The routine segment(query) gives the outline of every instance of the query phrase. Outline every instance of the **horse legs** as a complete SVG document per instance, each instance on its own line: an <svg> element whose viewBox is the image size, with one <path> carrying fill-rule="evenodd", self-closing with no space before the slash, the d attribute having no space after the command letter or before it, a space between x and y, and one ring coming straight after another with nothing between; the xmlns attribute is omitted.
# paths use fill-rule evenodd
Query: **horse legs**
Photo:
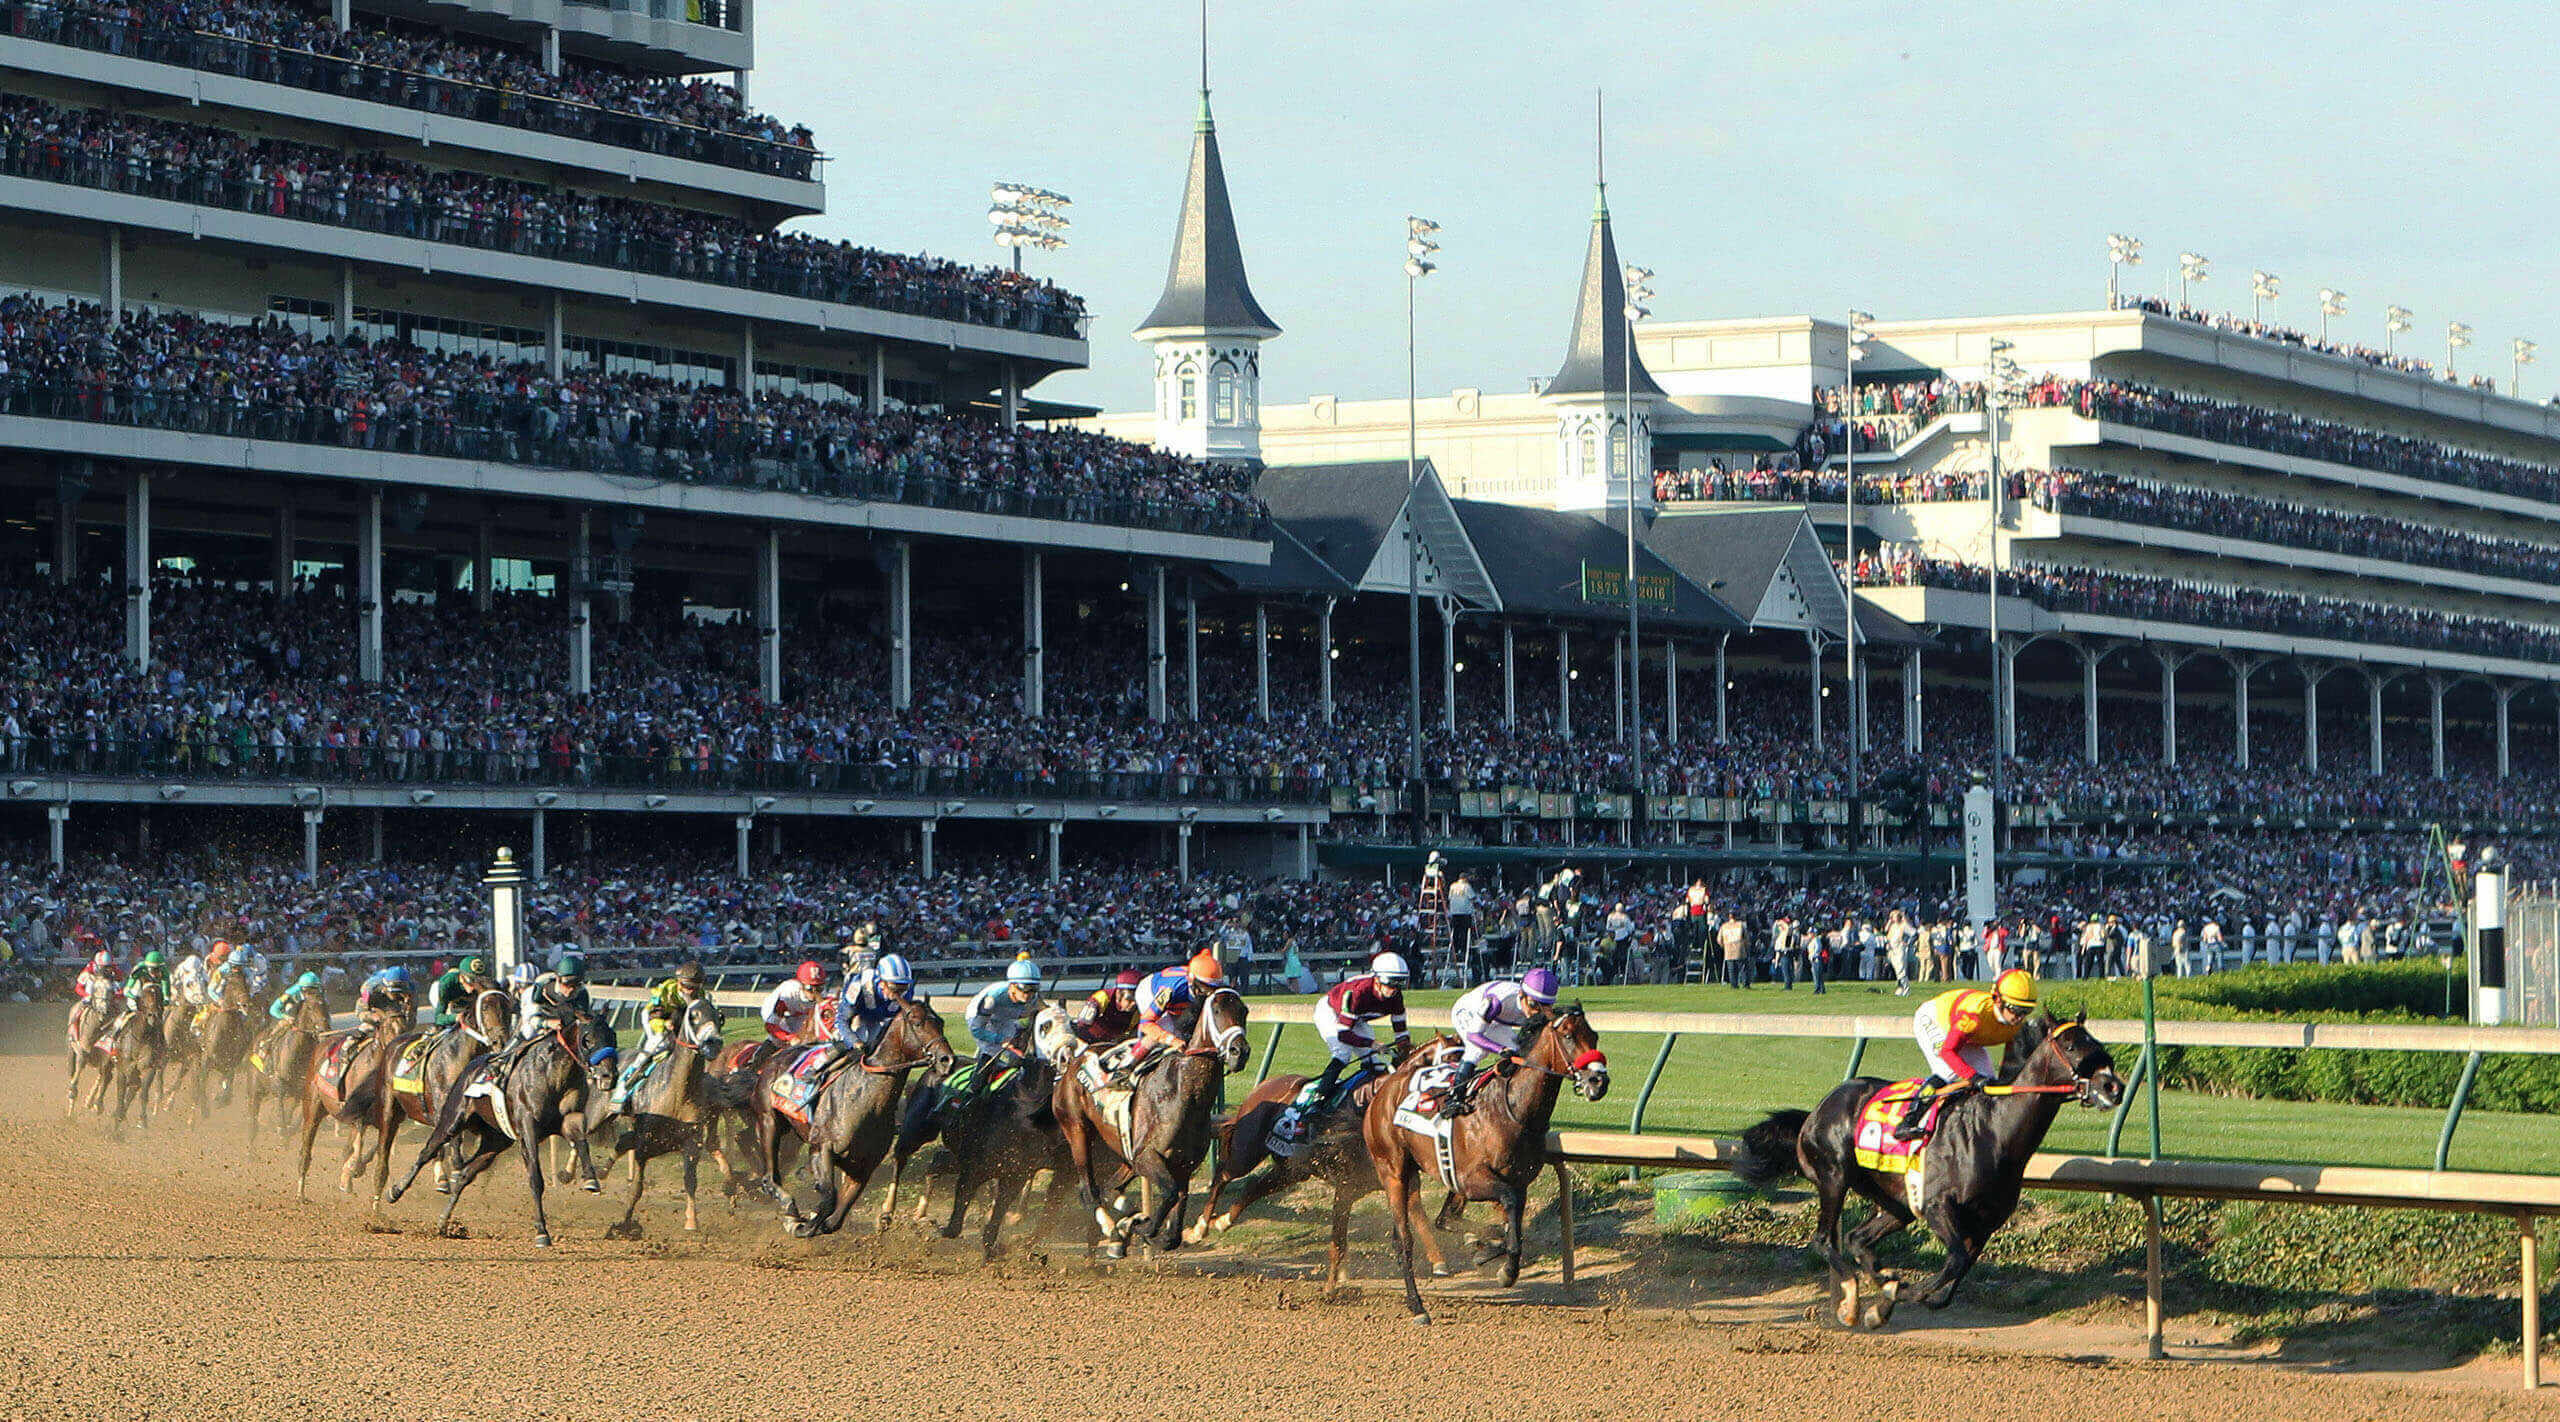
<svg viewBox="0 0 2560 1422"><path fill-rule="evenodd" d="M1837 1316L1844 1327L1854 1328L1858 1325L1862 1272L1841 1253L1841 1218L1848 1187L1844 1169L1834 1163L1825 1162L1832 1167L1815 1172L1814 1182L1818 1197L1818 1214L1812 1247L1825 1263L1831 1291L1837 1296Z"/></svg>
<svg viewBox="0 0 2560 1422"><path fill-rule="evenodd" d="M317 1092L306 1092L303 1108L297 1160L297 1201L307 1201L307 1176L313 1150L314 1141L322 1118L325 1114Z"/></svg>
<svg viewBox="0 0 2560 1422"><path fill-rule="evenodd" d="M1399 1148L1393 1169L1379 1171L1386 1194L1394 1241L1398 1257L1409 1315L1413 1321L1428 1324L1430 1318L1419 1292L1414 1270L1414 1234L1417 1224L1413 1217L1414 1196L1418 1187L1419 1169L1410 1152Z"/></svg>
<svg viewBox="0 0 2560 1422"><path fill-rule="evenodd" d="M1925 1210L1923 1218L1944 1246L1947 1255L1939 1271L1921 1290L1920 1301L1930 1309L1942 1309L1950 1303L1957 1286L1979 1257L1981 1242L1970 1237L1953 1201L1943 1197Z"/></svg>
<svg viewBox="0 0 2560 1422"><path fill-rule="evenodd" d="M1507 1288L1516 1284L1522 1263L1527 1206L1525 1188L1507 1183L1497 1204L1504 1217L1502 1242L1505 1260L1500 1275L1500 1283Z"/></svg>
<svg viewBox="0 0 2560 1422"><path fill-rule="evenodd" d="M542 1156L542 1146L550 1137L543 1140L525 1139L518 1142L526 1172L535 1224L535 1242L538 1247L549 1248L553 1242L548 1226L544 1199L546 1182Z"/></svg>
<svg viewBox="0 0 2560 1422"><path fill-rule="evenodd" d="M1347 1231L1355 1196L1347 1187L1336 1183L1330 1214L1331 1233L1329 1241L1325 1279L1328 1289L1337 1288L1347 1282Z"/></svg>
<svg viewBox="0 0 2560 1422"><path fill-rule="evenodd" d="M989 1212L981 1234L982 1260L992 1262L1003 1254L1001 1234L1008 1215L1019 1200L1029 1180L1030 1172L998 1167L990 1184Z"/></svg>
<svg viewBox="0 0 2560 1422"><path fill-rule="evenodd" d="M686 1144L683 1156L684 1229L688 1232L697 1232L699 1227L696 1199L699 1167L702 1151L700 1140L698 1134ZM635 1197L637 1179L635 1166Z"/></svg>
<svg viewBox="0 0 2560 1422"><path fill-rule="evenodd" d="M1845 1253L1863 1274L1881 1286L1891 1278L1878 1267L1876 1246L1907 1226L1914 1217L1913 1212L1900 1196L1864 1180L1852 1186L1874 1206L1870 1216L1844 1235Z"/></svg>
<svg viewBox="0 0 2560 1422"><path fill-rule="evenodd" d="M484 1132L478 1148L455 1169L451 1182L451 1189L439 1218L437 1228L440 1236L450 1237L455 1229L452 1219L465 1188L489 1168L504 1151L508 1142L491 1132ZM411 1178L417 1173L413 1167Z"/></svg>
<svg viewBox="0 0 2560 1422"><path fill-rule="evenodd" d="M607 1229L607 1236L611 1238L639 1238L643 1231L636 1219L636 1212L645 1188L645 1167L651 1155L645 1129L634 1129L624 1132L619 1148L628 1154L630 1162L630 1186L624 1218Z"/></svg>
<svg viewBox="0 0 2560 1422"><path fill-rule="evenodd" d="M563 1113L561 1133L568 1141L581 1188L588 1193L601 1193L603 1187L592 1157L589 1138L589 1125L583 1106L579 1111ZM562 1179L565 1184L572 1176L564 1172Z"/></svg>

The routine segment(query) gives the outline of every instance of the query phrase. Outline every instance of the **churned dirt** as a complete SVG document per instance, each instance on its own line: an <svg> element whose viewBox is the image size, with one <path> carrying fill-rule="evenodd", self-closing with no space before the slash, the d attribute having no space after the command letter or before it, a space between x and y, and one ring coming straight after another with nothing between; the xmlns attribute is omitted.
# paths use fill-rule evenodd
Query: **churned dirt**
<svg viewBox="0 0 2560 1422"><path fill-rule="evenodd" d="M804 1242L782 1237L767 1206L737 1211L708 1195L699 1236L680 1232L671 1170L655 1169L640 1242L606 1240L606 1203L554 1188L555 1249L533 1247L520 1168L492 1172L460 1208L469 1238L437 1239L429 1226L442 1201L427 1186L377 1220L334 1188L335 1141L324 1132L311 1204L296 1204L283 1140L263 1135L250 1155L237 1113L203 1129L159 1124L115 1142L90 1118L64 1121L55 1017L22 1008L0 1020L0 1417L29 1419L510 1418L1068 1419L1421 1418L2012 1418L2415 1419L2544 1416L2550 1405L2515 1390L2513 1361L2413 1373L2380 1358L2305 1366L2234 1350L2150 1363L2121 1323L2029 1326L1907 1313L1886 1336L1852 1336L1805 1321L1813 1289L1758 1295L1600 1255L1575 1289L1558 1283L1550 1245L1510 1293L1478 1283L1428 1285L1437 1324L1407 1324L1375 1217L1360 1219L1353 1288L1328 1299L1314 1282L1315 1252L1215 1249L1101 1271L1064 1246L1043 1262L979 1266L971 1249L900 1229L875 1239L867 1200L844 1238ZM614 1215L626 1180L607 1182Z"/></svg>

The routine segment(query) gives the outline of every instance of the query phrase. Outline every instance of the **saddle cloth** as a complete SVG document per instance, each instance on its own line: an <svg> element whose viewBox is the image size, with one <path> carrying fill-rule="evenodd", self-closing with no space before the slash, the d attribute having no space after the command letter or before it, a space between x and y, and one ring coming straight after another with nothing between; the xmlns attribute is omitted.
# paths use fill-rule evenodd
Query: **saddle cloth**
<svg viewBox="0 0 2560 1422"><path fill-rule="evenodd" d="M352 1035L332 1035L323 1051L318 1070L320 1080L334 1092L341 1091L351 1055L351 1047L356 1038Z"/></svg>
<svg viewBox="0 0 2560 1422"><path fill-rule="evenodd" d="M501 1134L511 1141L519 1138L510 1116L504 1089L503 1075L497 1058L484 1058L472 1071L463 1092L465 1099L484 1099L489 1101L492 1115Z"/></svg>
<svg viewBox="0 0 2560 1422"><path fill-rule="evenodd" d="M1377 1073L1364 1063L1340 1080L1329 1098L1319 1100L1316 1095L1316 1079L1310 1079L1274 1122L1264 1141L1265 1150L1283 1158L1293 1157L1312 1135L1314 1122L1345 1104L1363 1100L1360 1090L1376 1078Z"/></svg>
<svg viewBox="0 0 2560 1422"><path fill-rule="evenodd" d="M855 1059L849 1054L839 1052L834 1044L819 1044L799 1049L797 1056L771 1079L766 1093L771 1107L805 1127L809 1124L809 1111L827 1081L835 1075L838 1064Z"/></svg>
<svg viewBox="0 0 2560 1422"><path fill-rule="evenodd" d="M1124 1144L1134 1138L1135 1088L1112 1085L1113 1078L1135 1050L1136 1043L1133 1038L1103 1050L1085 1052L1077 1068L1080 1079L1103 1121ZM1159 1064L1168 1054L1159 1051L1139 1066L1140 1075Z"/></svg>
<svg viewBox="0 0 2560 1422"><path fill-rule="evenodd" d="M447 1028L416 1036L405 1042L395 1058L392 1069L392 1086L394 1091L420 1095L424 1092L423 1065L455 1029Z"/></svg>
<svg viewBox="0 0 2560 1422"><path fill-rule="evenodd" d="M1860 1109L1853 1143L1856 1161L1861 1166L1884 1173L1919 1175L1923 1151L1950 1097L1941 1093L1926 1107L1918 1140L1898 1140L1895 1135L1909 1102L1924 1088L1925 1079L1909 1079L1886 1086L1870 1097Z"/></svg>
<svg viewBox="0 0 2560 1422"><path fill-rule="evenodd" d="M1398 1103L1393 1116L1394 1124L1433 1143L1438 1174L1444 1185L1455 1188L1454 1156L1450 1145L1454 1121L1440 1113L1464 1066L1454 1058L1443 1058L1416 1071L1408 1081L1404 1099Z"/></svg>

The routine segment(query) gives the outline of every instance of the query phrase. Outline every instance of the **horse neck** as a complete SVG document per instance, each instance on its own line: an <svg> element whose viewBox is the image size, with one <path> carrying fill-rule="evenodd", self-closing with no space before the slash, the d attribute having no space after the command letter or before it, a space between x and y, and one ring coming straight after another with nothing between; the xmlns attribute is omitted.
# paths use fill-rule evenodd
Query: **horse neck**
<svg viewBox="0 0 2560 1422"><path fill-rule="evenodd" d="M1566 1078L1532 1062L1531 1068L1513 1072L1500 1096L1509 1116L1521 1129L1522 1140L1535 1135L1541 1143Z"/></svg>
<svg viewBox="0 0 2560 1422"><path fill-rule="evenodd" d="M2021 1164L2039 1148L2066 1099L2061 1092L2017 1092L1994 1098L1989 1118L1995 1147L2004 1162ZM2058 1053L2040 1047L2028 1058L2012 1085L2044 1086L2065 1084L2070 1079Z"/></svg>

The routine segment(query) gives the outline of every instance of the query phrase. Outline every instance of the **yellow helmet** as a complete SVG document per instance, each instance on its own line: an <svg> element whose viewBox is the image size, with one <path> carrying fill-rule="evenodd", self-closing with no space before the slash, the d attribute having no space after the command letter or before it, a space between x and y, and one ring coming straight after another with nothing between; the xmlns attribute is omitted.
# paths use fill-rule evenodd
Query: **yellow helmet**
<svg viewBox="0 0 2560 1422"><path fill-rule="evenodd" d="M2038 1004L2038 990L2035 978L2026 970L2013 968L2001 973L1994 983L1993 992L2002 1004L2022 1010L2033 1010Z"/></svg>

